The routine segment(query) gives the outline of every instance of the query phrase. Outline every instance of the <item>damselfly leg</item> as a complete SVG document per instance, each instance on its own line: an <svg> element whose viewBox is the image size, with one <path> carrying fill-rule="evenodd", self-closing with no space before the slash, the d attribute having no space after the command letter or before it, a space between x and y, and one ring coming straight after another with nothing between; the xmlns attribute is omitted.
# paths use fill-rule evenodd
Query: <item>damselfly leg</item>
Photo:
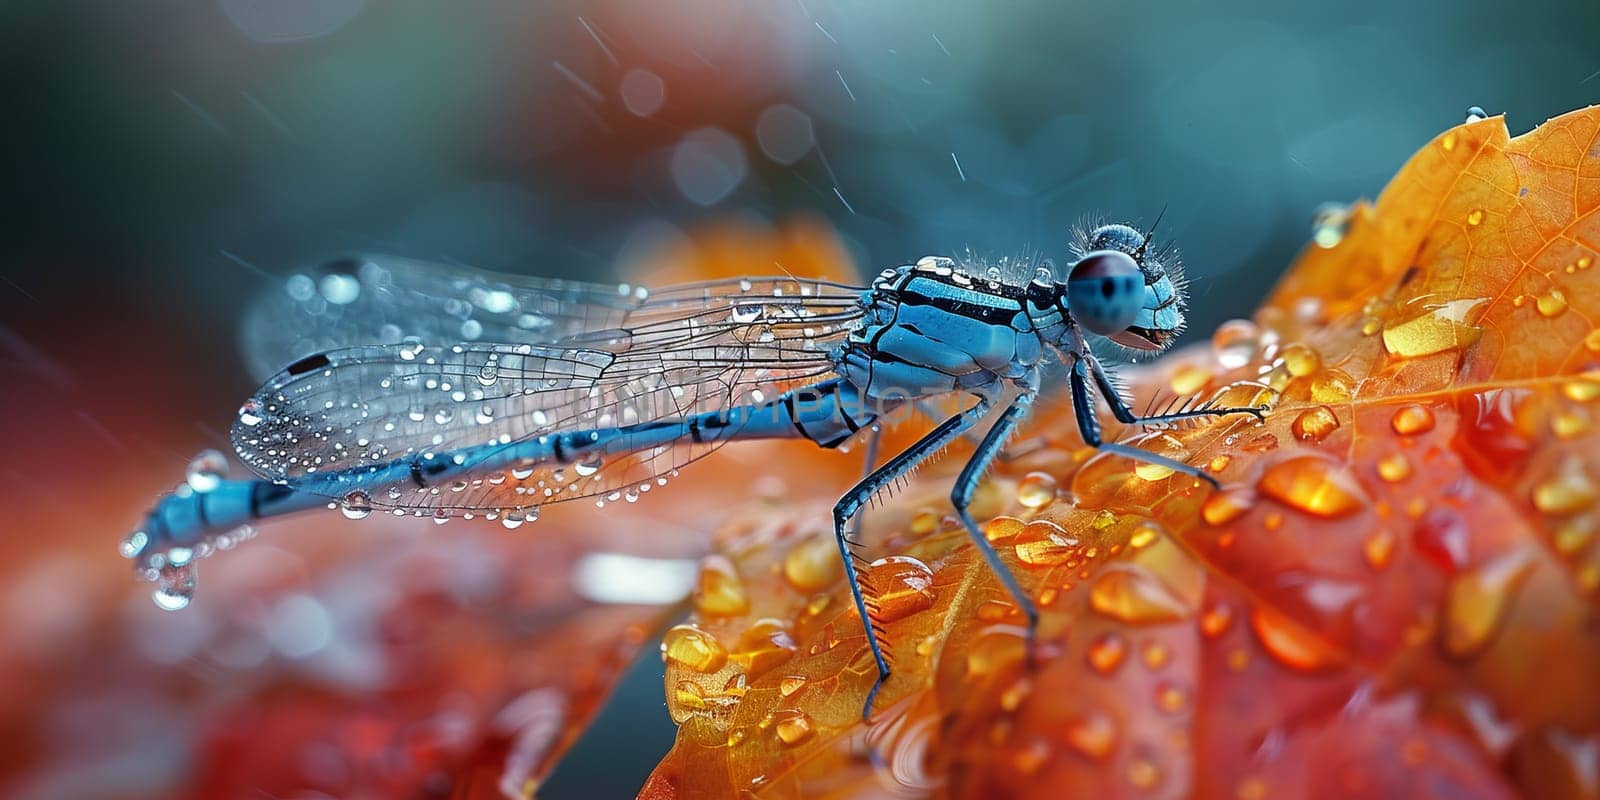
<svg viewBox="0 0 1600 800"><path fill-rule="evenodd" d="M853 487L838 501L833 510L834 530L855 606L866 628L868 641L878 673L877 677L863 704L862 717L869 720L874 699L890 674L890 666L884 656L880 639L881 630L871 616L862 589L859 577L862 559L853 551L854 542L849 538L850 521L872 497L960 436L983 418L992 407L992 400L980 394L976 403L964 411L947 419L910 447L894 456Z"/></svg>

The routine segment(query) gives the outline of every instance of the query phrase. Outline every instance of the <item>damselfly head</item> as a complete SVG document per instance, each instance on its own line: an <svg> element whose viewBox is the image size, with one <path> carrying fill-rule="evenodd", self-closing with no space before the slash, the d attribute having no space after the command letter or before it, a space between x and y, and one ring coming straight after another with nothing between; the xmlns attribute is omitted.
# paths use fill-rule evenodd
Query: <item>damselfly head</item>
<svg viewBox="0 0 1600 800"><path fill-rule="evenodd" d="M1072 248L1078 260L1072 266L1065 287L1069 310L1078 324L1121 345L1143 351L1160 351L1169 346L1184 328L1184 286L1177 256L1170 248L1153 247L1150 234L1124 224L1103 224L1076 231Z"/></svg>

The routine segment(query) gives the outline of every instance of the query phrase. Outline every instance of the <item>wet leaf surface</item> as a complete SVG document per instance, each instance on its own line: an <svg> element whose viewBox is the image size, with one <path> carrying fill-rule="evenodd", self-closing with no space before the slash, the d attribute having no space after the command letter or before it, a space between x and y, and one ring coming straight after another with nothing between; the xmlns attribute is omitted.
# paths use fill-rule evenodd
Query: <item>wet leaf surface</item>
<svg viewBox="0 0 1600 800"><path fill-rule="evenodd" d="M1043 614L1036 666L1026 661L1020 615L950 517L945 480L962 462L959 450L866 519L871 554L901 557L873 568L869 590L895 667L869 726L857 717L874 670L838 567L827 519L833 495L808 491L726 525L702 571L696 614L667 636L666 698L680 735L642 793L643 797L1063 796L1264 798L1286 796L1595 797L1600 746L1600 547L1596 547L1600 320L1600 109L1560 116L1513 140L1498 117L1447 130L1416 154L1374 204L1357 205L1327 224L1254 317L1220 327L1211 343L1128 373L1140 405L1196 393L1234 405L1272 403L1266 422L1227 420L1181 432L1119 431L1141 446L1208 466L1224 489L1083 448L1064 402L1042 408L982 493L974 513Z"/></svg>

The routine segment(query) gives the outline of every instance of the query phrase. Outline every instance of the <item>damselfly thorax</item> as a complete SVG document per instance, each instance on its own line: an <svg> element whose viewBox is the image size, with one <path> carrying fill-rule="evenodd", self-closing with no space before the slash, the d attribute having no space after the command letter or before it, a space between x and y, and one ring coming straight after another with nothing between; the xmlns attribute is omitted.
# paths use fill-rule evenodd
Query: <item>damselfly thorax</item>
<svg viewBox="0 0 1600 800"><path fill-rule="evenodd" d="M868 461L866 475L833 509L835 536L861 619L871 621L857 578L851 521L866 502L955 439L988 426L952 487L951 503L975 544L1032 623L1035 609L966 511L975 488L1042 388L1041 370L1052 357L1063 363L1080 433L1086 444L1216 483L1196 466L1103 438L1093 396L1097 392L1120 423L1148 425L1234 413L1260 415L1263 409L1201 406L1152 417L1135 416L1088 345L1093 334L1142 351L1166 348L1183 326L1183 291L1174 254L1152 250L1148 235L1121 224L1080 232L1066 281L1046 271L1021 279L969 272L940 257L884 271L868 286L795 278L747 278L671 287L660 291L515 277L388 258L340 261L316 277L300 276L253 314L257 361L288 363L242 405L231 429L235 453L260 479L212 482L165 498L122 547L166 607L182 607L194 588L194 563L245 523L330 504L357 518L379 511L437 519L482 516L516 528L548 505L587 498L597 504L639 500L682 468L733 441L797 437L830 449L858 436L876 437L885 411L939 397L958 397L963 409L934 425L914 445L879 464ZM881 674L863 710L889 673L876 637L868 637Z"/></svg>

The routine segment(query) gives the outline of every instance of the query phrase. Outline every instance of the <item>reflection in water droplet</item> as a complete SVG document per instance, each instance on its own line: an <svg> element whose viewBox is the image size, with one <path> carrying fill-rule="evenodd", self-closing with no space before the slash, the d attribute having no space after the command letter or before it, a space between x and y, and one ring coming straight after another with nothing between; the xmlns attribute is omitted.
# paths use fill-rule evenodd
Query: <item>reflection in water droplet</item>
<svg viewBox="0 0 1600 800"><path fill-rule="evenodd" d="M1278 662L1290 668L1305 671L1313 671L1337 663L1337 654L1314 633L1276 610L1263 606L1257 606L1250 615L1251 628L1264 649Z"/></svg>
<svg viewBox="0 0 1600 800"><path fill-rule="evenodd" d="M1241 487L1231 487L1222 491L1212 493L1201 505L1201 516L1209 525L1220 526L1233 521L1250 509L1254 502L1254 495L1249 489Z"/></svg>
<svg viewBox="0 0 1600 800"><path fill-rule="evenodd" d="M1291 429L1298 440L1310 442L1318 442L1325 438L1340 427L1339 421L1332 409L1327 406L1318 406L1300 413L1291 424Z"/></svg>
<svg viewBox="0 0 1600 800"><path fill-rule="evenodd" d="M1484 210L1480 209L1474 209L1467 214L1466 221L1469 226L1476 226L1481 224L1484 220L1486 215Z"/></svg>
<svg viewBox="0 0 1600 800"><path fill-rule="evenodd" d="M1260 330L1254 323L1247 320L1235 319L1223 323L1217 329L1212 339L1213 349L1219 364L1227 369L1235 369L1250 363L1260 345Z"/></svg>
<svg viewBox="0 0 1600 800"><path fill-rule="evenodd" d="M1260 493L1301 511L1321 517L1332 518L1354 513L1369 505L1362 487L1346 469L1320 457L1307 455L1288 459L1269 468L1258 481L1257 488Z"/></svg>
<svg viewBox="0 0 1600 800"><path fill-rule="evenodd" d="M789 660L799 648L782 620L763 618L755 622L741 634L732 654L733 658L745 667L747 676L752 680Z"/></svg>
<svg viewBox="0 0 1600 800"><path fill-rule="evenodd" d="M865 569L864 584L870 588L869 601L875 620L880 623L893 622L931 608L937 598L933 589L934 576L932 571L924 562L909 556L891 556L873 562Z"/></svg>
<svg viewBox="0 0 1600 800"><path fill-rule="evenodd" d="M1067 742L1077 751L1094 760L1104 760L1112 751L1116 743L1117 735L1115 724L1107 715L1097 712L1091 712L1069 719L1066 728Z"/></svg>
<svg viewBox="0 0 1600 800"><path fill-rule="evenodd" d="M718 671L728 662L728 652L713 635L691 624L680 624L670 629L664 634L661 646L661 652L664 660L679 664L690 670L701 673L710 673Z"/></svg>
<svg viewBox="0 0 1600 800"><path fill-rule="evenodd" d="M1103 572L1095 581L1091 590L1091 604L1094 610L1105 616L1130 624L1142 624L1168 622L1184 619L1192 615L1193 610L1163 583L1146 569L1136 564L1119 564Z"/></svg>
<svg viewBox="0 0 1600 800"><path fill-rule="evenodd" d="M1012 538L1022 531L1026 523L1019 519L1007 516L996 516L984 524L983 528L986 539L992 543L1002 542Z"/></svg>
<svg viewBox="0 0 1600 800"><path fill-rule="evenodd" d="M812 720L803 710L777 710L773 715L773 729L779 741L786 746L798 745L811 737L815 732L815 726Z"/></svg>
<svg viewBox="0 0 1600 800"><path fill-rule="evenodd" d="M1384 324L1382 338L1388 352L1401 358L1413 358L1461 349L1476 343L1481 335L1481 329L1477 324L1481 306L1487 302L1487 298L1469 298L1437 303L1432 295L1414 301L1398 314L1408 314L1415 305L1420 311L1402 320Z"/></svg>
<svg viewBox="0 0 1600 800"><path fill-rule="evenodd" d="M193 561L186 557L181 560L173 559L160 568L157 579L157 587L152 593L152 600L161 610L172 611L181 610L190 604L196 591L197 579L197 568Z"/></svg>
<svg viewBox="0 0 1600 800"><path fill-rule="evenodd" d="M1301 343L1296 343L1286 347L1282 354L1285 366L1292 377L1304 377L1315 373L1321 366L1321 359L1317 351L1308 345Z"/></svg>
<svg viewBox="0 0 1600 800"><path fill-rule="evenodd" d="M1051 566L1065 563L1080 556L1079 540L1065 531L1061 526L1049 520L1034 520L1026 525L1014 538L1013 547L1020 561L1031 566Z"/></svg>
<svg viewBox="0 0 1600 800"><path fill-rule="evenodd" d="M340 502L340 509L344 516L350 519L362 519L368 517L371 513L373 508L370 496L363 490L353 490L345 495Z"/></svg>
<svg viewBox="0 0 1600 800"><path fill-rule="evenodd" d="M1428 407L1417 405L1406 405L1396 411L1391 420L1391 426L1396 433L1403 435L1414 435L1427 432L1433 429L1436 421L1432 412Z"/></svg>
<svg viewBox="0 0 1600 800"><path fill-rule="evenodd" d="M715 617L722 616L735 616L747 612L749 608L749 596L733 563L726 557L712 554L702 561L693 597L696 609L702 615Z"/></svg>
<svg viewBox="0 0 1600 800"><path fill-rule="evenodd" d="M806 592L818 591L829 587L843 576L843 572L836 543L831 537L811 536L795 544L785 556L783 570L786 580L796 589Z"/></svg>
<svg viewBox="0 0 1600 800"><path fill-rule="evenodd" d="M1473 655L1487 646L1510 604L1513 594L1533 565L1534 557L1527 549L1519 549L1505 554L1482 566L1460 574L1452 580L1447 591L1444 623L1441 633L1445 650L1453 656L1462 657Z"/></svg>
<svg viewBox="0 0 1600 800"><path fill-rule="evenodd" d="M1395 452L1382 457L1377 464L1377 470L1380 477L1384 480L1391 483L1403 481L1411 475L1413 468L1403 452Z"/></svg>
<svg viewBox="0 0 1600 800"><path fill-rule="evenodd" d="M1568 307L1568 302L1563 292L1558 288L1552 288L1549 292L1537 298L1535 304L1539 313L1546 318L1555 318L1564 313Z"/></svg>
<svg viewBox="0 0 1600 800"><path fill-rule="evenodd" d="M1019 482L1016 492L1018 502L1025 507L1032 509L1039 509L1049 505L1057 498L1058 484L1055 478L1047 473L1041 472L1030 472Z"/></svg>
<svg viewBox="0 0 1600 800"><path fill-rule="evenodd" d="M1103 674L1109 674L1115 671L1123 662L1127 653L1127 645L1123 638L1115 633L1105 633L1096 638L1090 645L1087 651L1087 658L1091 666L1097 671Z"/></svg>
<svg viewBox="0 0 1600 800"><path fill-rule="evenodd" d="M216 449L206 449L197 454L189 463L186 470L186 482L195 493L207 493L216 489L226 477L228 466L227 458Z"/></svg>
<svg viewBox="0 0 1600 800"><path fill-rule="evenodd" d="M1576 513L1592 506L1597 498L1595 485L1584 469L1581 459L1570 457L1563 461L1558 473L1534 487L1532 497L1533 503L1537 509L1546 514L1561 515Z"/></svg>

